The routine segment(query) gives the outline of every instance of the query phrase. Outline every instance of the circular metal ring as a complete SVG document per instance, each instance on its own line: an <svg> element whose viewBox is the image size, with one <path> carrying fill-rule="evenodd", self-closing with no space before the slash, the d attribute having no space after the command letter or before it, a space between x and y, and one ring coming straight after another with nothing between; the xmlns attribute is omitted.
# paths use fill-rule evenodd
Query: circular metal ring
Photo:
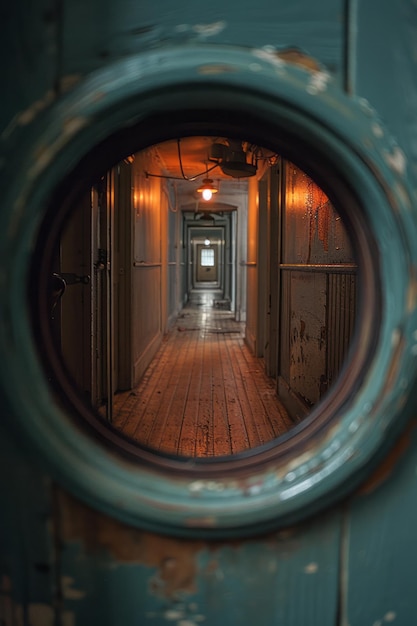
<svg viewBox="0 0 417 626"><path fill-rule="evenodd" d="M87 78L43 112L20 134L19 159L16 151L2 171L4 193L0 217L0 247L3 251L0 286L1 309L1 387L9 428L26 441L56 479L88 503L127 522L153 530L181 535L232 536L261 532L297 520L316 511L352 489L387 448L407 419L411 408L411 391L417 372L416 295L415 278L417 222L408 187L405 158L366 103L347 98L325 72L309 71L284 62L267 53L214 46L157 50L111 65ZM326 182L330 192L338 187L357 199L360 215L352 216L352 225L364 223L372 235L373 249L362 234L363 267L367 287L373 291L373 310L363 316L356 343L359 376L347 376L327 402L327 411L334 412L333 418L310 437L308 427L298 436L303 438L303 447L292 446L289 455L275 454L274 446L249 458L198 466L172 461L169 468L145 456L140 463L120 455L83 430L54 399L40 361L27 304L27 290L32 254L45 211L55 190L93 149L113 136L125 137L130 128L164 116L179 116L184 111L240 111L243 118L260 122L262 137L269 132L294 139L294 145L303 145L322 167L311 165L312 172L324 181L331 163L335 181ZM376 301L379 308L378 329L373 328Z"/></svg>

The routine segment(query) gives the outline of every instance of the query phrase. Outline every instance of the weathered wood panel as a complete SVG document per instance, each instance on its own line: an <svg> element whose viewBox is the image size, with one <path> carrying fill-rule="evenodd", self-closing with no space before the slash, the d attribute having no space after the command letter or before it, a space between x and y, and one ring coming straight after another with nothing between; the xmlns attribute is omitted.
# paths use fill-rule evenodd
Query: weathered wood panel
<svg viewBox="0 0 417 626"><path fill-rule="evenodd" d="M163 291L166 284L165 269L163 265L161 240L164 224L168 217L161 209L162 200L166 207L166 199L162 195L161 180L157 178L146 178L145 172L153 163L151 149L137 154L133 163L133 190L132 209L134 213L133 228L133 245L131 298L132 310L131 314L132 334L133 380L137 384L160 345L165 321L165 295Z"/></svg>
<svg viewBox="0 0 417 626"><path fill-rule="evenodd" d="M234 321L230 312L213 309L212 305L196 306L190 305L185 308L174 326L164 339L162 346L139 385L133 391L118 394L115 399L114 426L140 444L162 452L194 457L221 456L233 454L262 445L286 433L294 425L276 395L273 380L266 376L262 360L253 356L244 344L242 335L243 325Z"/></svg>
<svg viewBox="0 0 417 626"><path fill-rule="evenodd" d="M342 588L343 624L369 624L381 626L390 623L400 626L407 626L415 621L416 609L415 577L414 572L417 559L417 543L415 539L415 531L417 524L417 509L410 494L414 494L417 487L416 465L417 459L417 441L416 422L414 421L410 429L404 434L391 453L363 486L359 493L350 503L346 511L346 523L343 537Z"/></svg>
<svg viewBox="0 0 417 626"><path fill-rule="evenodd" d="M326 327L326 311L327 299L325 274L292 271L283 273L283 282L289 281L290 306L288 327L289 347L290 358L288 383L295 394L300 397L310 406L315 404L321 398L321 381L326 378L326 356L327 350Z"/></svg>
<svg viewBox="0 0 417 626"><path fill-rule="evenodd" d="M356 267L352 244L342 219L321 188L305 173L292 163L285 163L285 188L283 198L281 284L280 376L283 380L278 384L282 392L285 385L290 395L306 404L306 409L315 405L335 380L346 360L354 326L356 310Z"/></svg>
<svg viewBox="0 0 417 626"><path fill-rule="evenodd" d="M313 4L304 1L291 3L279 2L272 4L267 0L254 4L248 0L241 1L238 12L234 3L226 4L220 0L215 0L206 11L202 11L200 5L190 2L169 5L163 0L152 3L133 3L129 0L124 0L116 4L110 0L99 3L99 11L94 3L66 2L64 6L62 39L63 43L62 61L64 73L87 72L124 56L151 49L161 41L184 45L188 43L217 44L257 47L276 46L280 49L290 48L291 52L287 57L301 63L310 63L316 60L321 63L342 82L344 66L344 22L343 5L341 1L326 0ZM302 60L299 51L312 57Z"/></svg>
<svg viewBox="0 0 417 626"><path fill-rule="evenodd" d="M60 555L62 571L71 577L61 608L72 613L76 624L82 624L89 620L93 609L95 623L110 626L116 623L131 626L141 623L162 626L171 623L183 626L196 626L201 623L223 625L229 624L269 626L274 625L298 626L302 624L332 626L337 624L339 574L338 546L340 541L338 513L301 526L287 529L261 538L243 541L210 543L202 540L182 540L142 532L116 522L81 505L62 493L60 500L60 523L59 538L63 549Z"/></svg>

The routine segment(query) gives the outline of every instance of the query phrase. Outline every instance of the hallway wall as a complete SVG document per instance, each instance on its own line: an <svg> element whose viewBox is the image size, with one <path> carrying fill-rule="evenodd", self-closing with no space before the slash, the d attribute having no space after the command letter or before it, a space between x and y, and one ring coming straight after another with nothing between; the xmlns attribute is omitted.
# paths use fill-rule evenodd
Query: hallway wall
<svg viewBox="0 0 417 626"><path fill-rule="evenodd" d="M138 383L159 347L170 321L180 309L184 296L180 291L181 260L178 250L182 214L175 205L175 201L165 179L154 176L147 177L145 172L150 171L154 174L163 174L151 148L136 155L132 165L133 175L133 225L132 316L132 336L133 348L134 386Z"/></svg>
<svg viewBox="0 0 417 626"><path fill-rule="evenodd" d="M133 165L134 194L133 225L132 321L133 361L134 372L133 383L137 384L160 345L166 321L165 300L162 295L167 286L167 271L162 262L163 243L161 239L162 229L166 228L167 212L167 205L161 189L162 180L157 178L146 178L145 172L155 164L148 153L141 153L135 159Z"/></svg>
<svg viewBox="0 0 417 626"><path fill-rule="evenodd" d="M280 312L280 353L279 358L280 394L290 395L298 401L301 415L312 407L323 397L334 382L346 361L356 318L356 285L357 265L345 221L320 187L306 174L291 162L283 162L284 175L283 204L281 211L282 237L280 267L282 286Z"/></svg>
<svg viewBox="0 0 417 626"><path fill-rule="evenodd" d="M258 181L254 178L250 178L248 184L247 245L247 257L245 262L246 272L246 315L245 340L254 355L263 356L263 346L258 346L257 341L258 314L259 300L259 283L258 279L259 269L258 259L260 243L258 239L259 235L259 198ZM266 246L265 240L262 245Z"/></svg>

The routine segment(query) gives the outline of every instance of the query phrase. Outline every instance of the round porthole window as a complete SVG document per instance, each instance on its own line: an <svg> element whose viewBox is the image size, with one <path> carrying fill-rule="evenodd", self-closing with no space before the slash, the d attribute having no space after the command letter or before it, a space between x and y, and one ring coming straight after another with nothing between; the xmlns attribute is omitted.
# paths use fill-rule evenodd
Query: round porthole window
<svg viewBox="0 0 417 626"><path fill-rule="evenodd" d="M403 157L369 108L343 95L324 73L306 70L244 51L196 48L193 54L182 50L153 52L110 67L83 82L32 125L21 160L7 171L7 192L2 209L1 246L6 251L2 282L2 384L10 427L45 460L53 476L83 500L127 522L156 531L188 535L235 536L260 532L302 519L353 489L392 441L407 418L408 397L415 377L413 241L415 235ZM160 371L158 382L145 383L156 368L153 358L162 344L166 369ZM174 327L175 342L171 349L166 338ZM202 188L210 188L210 200L200 198ZM133 405L142 413L133 423Z"/></svg>

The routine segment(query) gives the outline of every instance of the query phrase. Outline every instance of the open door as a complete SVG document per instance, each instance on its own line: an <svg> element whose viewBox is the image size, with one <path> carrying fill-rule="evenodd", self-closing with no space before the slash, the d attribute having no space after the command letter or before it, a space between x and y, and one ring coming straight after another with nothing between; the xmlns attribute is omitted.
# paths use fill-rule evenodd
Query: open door
<svg viewBox="0 0 417 626"><path fill-rule="evenodd" d="M90 194L86 194L72 211L71 218L65 226L58 246L54 277L61 281L62 287L59 300L55 302L52 313L52 323L55 328L54 333L58 349L62 355L67 369L76 386L89 402L91 400L93 357L91 342L92 297L91 236L91 207Z"/></svg>
<svg viewBox="0 0 417 626"><path fill-rule="evenodd" d="M114 390L114 327L113 286L113 265L110 252L113 248L114 182L114 175L111 170L92 190L91 217L91 229L93 272L93 280L91 292L92 319L91 324L91 350L93 357L91 397L93 406L99 408L108 421L112 421L112 409Z"/></svg>

